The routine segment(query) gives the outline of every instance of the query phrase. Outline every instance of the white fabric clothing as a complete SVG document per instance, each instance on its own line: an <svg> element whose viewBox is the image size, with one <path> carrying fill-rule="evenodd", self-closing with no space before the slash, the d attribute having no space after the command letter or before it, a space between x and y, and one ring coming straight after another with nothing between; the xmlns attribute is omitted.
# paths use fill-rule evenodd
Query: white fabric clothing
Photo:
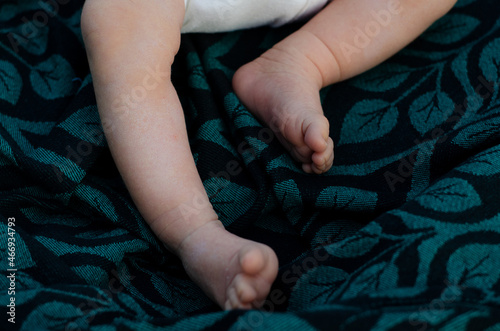
<svg viewBox="0 0 500 331"><path fill-rule="evenodd" d="M305 18L312 15L320 10L329 0L185 0L186 11L182 29L182 33L197 32L223 32L268 25L276 27L287 23Z"/></svg>

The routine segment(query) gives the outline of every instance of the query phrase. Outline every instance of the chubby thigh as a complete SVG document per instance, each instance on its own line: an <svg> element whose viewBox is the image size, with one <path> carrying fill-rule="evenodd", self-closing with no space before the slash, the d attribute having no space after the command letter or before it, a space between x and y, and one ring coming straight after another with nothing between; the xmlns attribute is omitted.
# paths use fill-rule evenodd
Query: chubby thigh
<svg viewBox="0 0 500 331"><path fill-rule="evenodd" d="M185 0L186 11L182 29L182 33L197 32L223 32L268 25L273 26L278 26L308 17L322 9L329 0Z"/></svg>

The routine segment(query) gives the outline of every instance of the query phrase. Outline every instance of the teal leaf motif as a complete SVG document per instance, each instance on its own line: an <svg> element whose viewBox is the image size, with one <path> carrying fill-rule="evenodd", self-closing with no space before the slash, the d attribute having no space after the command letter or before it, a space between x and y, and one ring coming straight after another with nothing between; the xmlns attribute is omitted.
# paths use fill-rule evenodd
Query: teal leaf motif
<svg viewBox="0 0 500 331"><path fill-rule="evenodd" d="M0 224L0 234L1 238L3 238L0 242L0 260L3 266L7 266L9 261L7 260L9 256L8 243L8 238L14 237L15 241L9 241L15 243L15 267L18 269L26 269L35 266L36 264L32 257L27 245L17 231L15 232L9 231L6 221ZM16 226L11 229L16 230L18 229L15 227L21 224L16 222Z"/></svg>
<svg viewBox="0 0 500 331"><path fill-rule="evenodd" d="M13 1L11 4L7 1L2 1L0 7L0 22L6 22L16 15L31 10L35 10L39 9L39 4L35 2L31 1Z"/></svg>
<svg viewBox="0 0 500 331"><path fill-rule="evenodd" d="M93 240L97 239L110 238L119 237L124 236L129 234L130 233L126 230L122 228L117 228L113 230L101 230L103 229L96 230L92 230L79 233L75 236L75 238L79 238Z"/></svg>
<svg viewBox="0 0 500 331"><path fill-rule="evenodd" d="M375 208L378 198L377 193L349 187L331 186L332 187L325 188L319 195L316 201L316 206L322 208L333 208L337 210L346 210L350 211L363 210L372 210Z"/></svg>
<svg viewBox="0 0 500 331"><path fill-rule="evenodd" d="M224 123L221 119L215 119L207 121L202 125L198 131L197 138L201 140L208 141L216 144L222 147L232 154L236 157L237 153L235 149L230 142L223 134L227 129Z"/></svg>
<svg viewBox="0 0 500 331"><path fill-rule="evenodd" d="M200 288L194 286L190 280L184 279L173 279L164 273L162 272L155 272L151 274L150 281L156 290L163 298L166 302L171 303L176 310L187 312L192 311L194 306L209 306L211 303L207 296L203 294Z"/></svg>
<svg viewBox="0 0 500 331"><path fill-rule="evenodd" d="M355 86L361 89L374 92L384 92L397 87L405 81L409 76L411 72L409 67L392 63L384 63L369 71L351 80L350 83Z"/></svg>
<svg viewBox="0 0 500 331"><path fill-rule="evenodd" d="M224 107L230 116L236 128L239 128L261 126L261 125L257 120L241 103L237 96L233 93L229 93L224 100Z"/></svg>
<svg viewBox="0 0 500 331"><path fill-rule="evenodd" d="M11 36L13 40L12 42L20 46L30 53L36 55L40 55L44 54L47 48L48 40L49 30L48 26L44 26L39 28L34 26L33 22L27 22L18 27L10 36ZM26 31L33 32L26 36Z"/></svg>
<svg viewBox="0 0 500 331"><path fill-rule="evenodd" d="M223 64L219 59L230 52L234 46L240 39L242 31L237 31L235 32L225 34L223 38L218 42L207 48L202 57L203 62L205 66L207 72L214 70L220 70L225 73L226 77L230 77L234 74L234 70L229 68Z"/></svg>
<svg viewBox="0 0 500 331"><path fill-rule="evenodd" d="M382 232L382 228L378 224L374 223L370 223L370 228L361 230L361 232L353 236L351 236L339 242L328 245L324 247L327 252L333 256L341 258L352 258L364 255L365 254L370 251L379 243Z"/></svg>
<svg viewBox="0 0 500 331"><path fill-rule="evenodd" d="M144 321L150 319L150 318L138 303L133 296L127 294L123 292L116 293L117 310L122 310L122 306L128 313L132 313L134 317L138 317ZM134 276L131 277L135 278ZM106 285L109 286L109 284Z"/></svg>
<svg viewBox="0 0 500 331"><path fill-rule="evenodd" d="M485 289L490 288L495 285L500 277L500 268L498 268L498 263L500 255L500 249L498 245L482 244L473 243L458 249L450 256L447 266L449 283L470 288L480 288Z"/></svg>
<svg viewBox="0 0 500 331"><path fill-rule="evenodd" d="M288 180L275 185L275 189L276 195L282 206L283 210L292 224L296 224L299 220L302 214L303 210L302 199L300 191L297 185L294 180Z"/></svg>
<svg viewBox="0 0 500 331"><path fill-rule="evenodd" d="M256 160L260 155L268 146L267 144L260 140L254 137L246 136L245 139L248 143L248 144L243 143L238 146L238 152L240 153L241 157L246 165L247 165Z"/></svg>
<svg viewBox="0 0 500 331"><path fill-rule="evenodd" d="M36 307L25 319L22 324L21 330L25 331L36 330L62 330L70 328L73 329L88 329L88 322L86 321L88 318L82 311L82 310L75 305L57 301L52 301Z"/></svg>
<svg viewBox="0 0 500 331"><path fill-rule="evenodd" d="M299 174L304 174L303 170L299 167L298 163L294 162L290 155L285 153L268 162L266 166L266 170L268 171L272 171L279 168L284 168L292 171Z"/></svg>
<svg viewBox="0 0 500 331"><path fill-rule="evenodd" d="M56 54L53 55L47 60L39 64L33 68L30 74L30 80L34 90L36 93L45 99L51 100L67 96L71 93L72 87L72 80L75 76L72 66L61 56Z"/></svg>
<svg viewBox="0 0 500 331"><path fill-rule="evenodd" d="M106 271L100 267L96 265L81 265L70 268L74 271L83 279L85 280L87 284L105 287L109 283L108 275Z"/></svg>
<svg viewBox="0 0 500 331"><path fill-rule="evenodd" d="M451 14L446 15L432 25L427 32L422 35L421 38L427 41L438 44L451 44L459 41L466 37L474 31L481 22L477 19L468 15L451 13Z"/></svg>
<svg viewBox="0 0 500 331"><path fill-rule="evenodd" d="M94 105L80 109L67 118L64 122L60 123L59 127L67 131L75 137L83 141L99 146L103 146L105 141L104 136L99 117L97 107Z"/></svg>
<svg viewBox="0 0 500 331"><path fill-rule="evenodd" d="M310 308L313 303L316 306L327 304L334 293L349 276L349 274L343 270L334 267L318 265L310 270L299 279L293 289L289 304L289 309L293 311L298 311Z"/></svg>
<svg viewBox="0 0 500 331"><path fill-rule="evenodd" d="M324 225L317 229L313 239L310 243L311 247L324 246L329 244L338 237L342 238L342 231L343 223L346 222L350 225L350 221L338 220L336 218L336 222L330 222Z"/></svg>
<svg viewBox="0 0 500 331"><path fill-rule="evenodd" d="M208 85L207 78L205 74L204 69L201 63L198 53L194 52L190 52L187 56L187 62L189 66L190 73L188 77L189 85L192 87L197 89L210 90L210 86Z"/></svg>
<svg viewBox="0 0 500 331"><path fill-rule="evenodd" d="M11 164L18 166L17 161L14 155L14 153L11 147L4 138L0 138L0 167Z"/></svg>
<svg viewBox="0 0 500 331"><path fill-rule="evenodd" d="M433 185L416 198L417 202L424 207L430 209L440 212L462 212L471 208L476 207L481 205L481 198L475 190L473 186L469 184L466 180L457 178L446 178Z"/></svg>
<svg viewBox="0 0 500 331"><path fill-rule="evenodd" d="M14 106L17 102L21 93L22 87L22 79L16 68L10 62L4 61L0 61L0 99L4 100L8 102Z"/></svg>
<svg viewBox="0 0 500 331"><path fill-rule="evenodd" d="M352 109L347 113L342 126L339 144L357 143L371 141L379 138L390 132L394 128L397 123L398 115L398 109L386 101L378 99L364 100L354 105Z"/></svg>
<svg viewBox="0 0 500 331"><path fill-rule="evenodd" d="M129 253L145 252L149 248L148 243L141 239L136 239L125 241L120 241L117 239L106 244L96 245L95 241L103 242L99 240L90 240L82 246L65 242L51 238L42 236L38 236L34 238L57 256L63 256L67 254L74 254L75 252L103 257L114 263L118 263L123 260L123 256Z"/></svg>
<svg viewBox="0 0 500 331"><path fill-rule="evenodd" d="M314 326L304 317L299 316L299 314L295 315L290 313L275 313L266 311L250 310L243 315L239 316L229 330L261 331L276 330L285 330L316 331L319 330ZM193 331L198 325L193 325ZM258 323L254 322L258 320ZM183 330L182 328L177 330ZM207 330L211 328L206 328Z"/></svg>
<svg viewBox="0 0 500 331"><path fill-rule="evenodd" d="M76 11L75 12L71 17L67 18L58 15L58 19L64 23L75 35L83 45L83 40L81 30L81 23L80 25L81 17L81 9L80 9ZM48 7L47 11L51 11L51 7L50 2L48 2L44 4Z"/></svg>
<svg viewBox="0 0 500 331"><path fill-rule="evenodd" d="M169 327L173 330L192 330L197 329L204 330L202 329L208 330L215 324L220 320L226 317L226 312L220 311L222 312L215 312L208 314L203 314L193 315L188 318L181 319L177 322ZM188 308L192 309L192 307L188 307ZM140 328L134 328L137 330ZM199 303L196 304L199 306Z"/></svg>
<svg viewBox="0 0 500 331"><path fill-rule="evenodd" d="M479 66L481 69L483 74L487 81L498 82L500 77L500 38L498 38L489 43L482 51L479 61Z"/></svg>
<svg viewBox="0 0 500 331"><path fill-rule="evenodd" d="M14 117L3 115L5 114L0 113L0 123L8 132L25 154L32 154L35 149L31 142L24 136L24 132L28 132L44 136L48 135L56 123L50 122L27 121Z"/></svg>
<svg viewBox="0 0 500 331"><path fill-rule="evenodd" d="M108 197L101 191L88 185L80 184L74 189L74 195L91 206L102 215L106 217L106 219L116 222L120 222L120 217L116 211L114 205Z"/></svg>
<svg viewBox="0 0 500 331"><path fill-rule="evenodd" d="M486 119L476 123L463 127L459 133L455 137L451 142L463 148L472 148L479 145L498 134L500 131L500 116Z"/></svg>
<svg viewBox="0 0 500 331"><path fill-rule="evenodd" d="M421 133L422 135L441 124L452 114L455 107L453 102L445 92L433 91L425 94L416 99L409 108L409 115L411 122L417 131Z"/></svg>
<svg viewBox="0 0 500 331"><path fill-rule="evenodd" d="M252 206L257 198L257 193L252 189L238 185L220 177L214 177L204 181L203 183L211 202L221 221L226 227L246 213Z"/></svg>
<svg viewBox="0 0 500 331"><path fill-rule="evenodd" d="M44 285L33 279L29 271L26 272L17 270L16 275L16 296L15 301L16 305L21 305L32 300L35 296L47 289ZM6 289L10 287L10 280L5 277L1 277L6 279L1 281L0 282L0 286L2 286Z"/></svg>
<svg viewBox="0 0 500 331"><path fill-rule="evenodd" d="M352 279L342 296L342 299L349 299L358 297L365 295L376 295L377 292L389 289L397 288L397 284L399 277L398 272L398 268L395 264L388 262L382 262L371 266L370 266L364 270L358 275Z"/></svg>
<svg viewBox="0 0 500 331"><path fill-rule="evenodd" d="M500 145L493 148L478 154L464 164L455 169L462 172L463 172L472 174L476 176L491 176L500 173Z"/></svg>

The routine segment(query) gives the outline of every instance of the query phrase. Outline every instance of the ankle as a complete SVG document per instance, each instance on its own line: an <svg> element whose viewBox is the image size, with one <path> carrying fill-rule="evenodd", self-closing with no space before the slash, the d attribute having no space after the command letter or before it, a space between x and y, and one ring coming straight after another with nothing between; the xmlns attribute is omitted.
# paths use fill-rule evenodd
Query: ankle
<svg viewBox="0 0 500 331"><path fill-rule="evenodd" d="M310 78L320 89L339 81L342 80L340 68L338 63L331 49L317 36L313 33L304 29L300 29L286 38L272 48L280 48L284 51L294 55L300 63L301 67L307 72Z"/></svg>
<svg viewBox="0 0 500 331"><path fill-rule="evenodd" d="M207 234L213 234L215 230L219 235L222 231L226 231L226 230L221 221L217 219L214 219L203 224L196 228L191 229L187 234L180 242L176 247L172 249L177 256L181 257L186 254L190 254L194 250L193 247L194 245L199 246L203 241L203 239L210 240L213 236ZM220 238L220 235L215 237Z"/></svg>
<svg viewBox="0 0 500 331"><path fill-rule="evenodd" d="M205 207L201 209L193 209L189 208L184 204L180 204L175 207L165 211L159 216L148 222L150 227L156 235L164 244L169 250L177 254L183 249L181 248L189 237L200 229L206 229L209 224L216 225L224 228L217 215L211 206Z"/></svg>

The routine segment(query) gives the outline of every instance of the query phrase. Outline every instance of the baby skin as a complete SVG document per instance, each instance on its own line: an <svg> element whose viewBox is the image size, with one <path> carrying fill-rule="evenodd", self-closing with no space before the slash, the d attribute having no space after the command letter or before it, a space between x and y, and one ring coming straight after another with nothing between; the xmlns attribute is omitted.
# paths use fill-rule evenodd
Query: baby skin
<svg viewBox="0 0 500 331"><path fill-rule="evenodd" d="M260 307L268 294L277 274L278 260L273 250L268 246L239 237L225 230L212 207L197 171L189 146L183 112L176 92L170 80L170 68L180 45L180 32L185 10L183 0L87 0L82 13L82 31L93 79L99 113L112 155L136 206L153 231L169 250L179 256L189 276L223 309L247 309ZM329 123L323 114L318 92L321 88L364 72L388 58L409 43L452 7L456 0L334 0L301 28L253 61L240 68L233 77L233 87L239 98L254 115L276 132L276 136L306 173L320 174L329 170L333 161L333 142L329 135ZM368 23L378 21L373 13L382 15L385 23L363 48L356 47L356 34L366 29Z"/></svg>

